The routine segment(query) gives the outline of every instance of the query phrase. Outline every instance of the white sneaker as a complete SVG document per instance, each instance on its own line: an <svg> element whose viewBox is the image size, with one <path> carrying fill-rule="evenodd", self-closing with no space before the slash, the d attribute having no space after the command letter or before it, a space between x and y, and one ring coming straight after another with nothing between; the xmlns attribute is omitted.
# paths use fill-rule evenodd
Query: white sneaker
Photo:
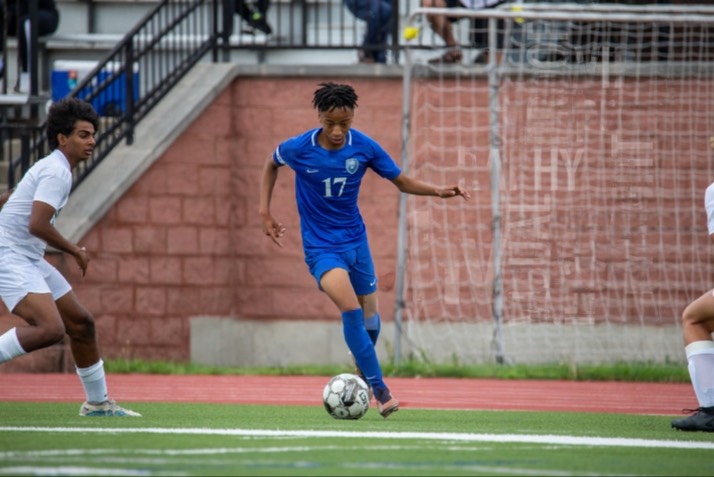
<svg viewBox="0 0 714 477"><path fill-rule="evenodd" d="M85 402L80 409L79 415L82 416L93 417L116 416L122 416L141 417L141 414L124 408L120 406L113 400L108 400L99 404L90 404L89 402Z"/></svg>

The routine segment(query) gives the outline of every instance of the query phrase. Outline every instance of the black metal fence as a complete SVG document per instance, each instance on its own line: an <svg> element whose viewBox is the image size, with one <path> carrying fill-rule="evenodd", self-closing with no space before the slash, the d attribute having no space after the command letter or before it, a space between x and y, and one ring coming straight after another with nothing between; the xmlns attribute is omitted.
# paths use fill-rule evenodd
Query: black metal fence
<svg viewBox="0 0 714 477"><path fill-rule="evenodd" d="M236 15L234 33L231 42L233 48L246 48L264 50L279 48L286 49L313 49L318 48L364 50L367 55L386 47L397 58L400 46L399 20L414 7L419 5L417 0L303 0L281 1L271 2L268 17L272 32L269 36L254 27L242 15ZM364 37L371 22L376 28L381 25L384 29L377 37ZM374 8L373 12L367 12L367 8L371 3Z"/></svg>
<svg viewBox="0 0 714 477"><path fill-rule="evenodd" d="M218 60L220 43L227 47L227 37L220 37L229 28L232 15L223 15L227 3L222 0L162 0L81 80L74 84L69 94L91 102L102 118L102 124L96 138L95 154L91 160L84 162L75 169L75 187L122 141L132 144L135 126L171 89L195 64L210 53L214 62ZM3 106L0 127L0 141L4 145L0 151L0 160L8 160L8 184L11 188L34 162L48 153L44 133L45 123L41 119L40 105L34 99L35 95L30 94L25 104Z"/></svg>

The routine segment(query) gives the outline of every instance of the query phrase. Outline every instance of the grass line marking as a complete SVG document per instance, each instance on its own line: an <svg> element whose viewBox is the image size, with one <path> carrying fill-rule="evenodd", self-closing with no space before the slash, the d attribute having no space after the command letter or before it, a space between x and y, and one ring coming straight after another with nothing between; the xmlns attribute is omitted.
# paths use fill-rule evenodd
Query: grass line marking
<svg viewBox="0 0 714 477"><path fill-rule="evenodd" d="M189 428L95 428L73 427L37 427L1 426L0 432L42 432L65 433L129 433L205 435L245 436L254 437L290 437L313 438L366 438L401 439L501 443L522 443L609 447L681 448L686 449L714 449L714 442L625 438L586 437L563 435L533 435L420 432L349 431L291 430L229 429Z"/></svg>

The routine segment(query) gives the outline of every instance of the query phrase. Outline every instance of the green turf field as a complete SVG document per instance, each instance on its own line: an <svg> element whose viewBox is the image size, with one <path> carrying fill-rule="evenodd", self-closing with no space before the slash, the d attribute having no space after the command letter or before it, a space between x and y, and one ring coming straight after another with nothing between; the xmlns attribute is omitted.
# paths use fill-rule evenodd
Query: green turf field
<svg viewBox="0 0 714 477"><path fill-rule="evenodd" d="M0 403L0 475L384 475L405 476L450 475L529 475L533 476L600 475L714 475L714 434L676 432L669 427L670 417L633 415L505 411L440 411L404 409L384 421L373 408L359 421L332 420L321 407L293 407L197 404L123 403L145 415L141 418L82 418L77 415L80 403Z"/></svg>

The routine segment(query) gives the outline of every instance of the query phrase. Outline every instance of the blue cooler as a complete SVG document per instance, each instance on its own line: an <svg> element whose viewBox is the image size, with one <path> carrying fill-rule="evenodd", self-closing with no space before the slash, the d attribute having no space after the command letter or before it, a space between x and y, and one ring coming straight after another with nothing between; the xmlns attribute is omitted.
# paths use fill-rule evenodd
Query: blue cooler
<svg viewBox="0 0 714 477"><path fill-rule="evenodd" d="M85 88L76 95L80 98L84 98L105 81L112 80L92 101L92 105L100 116L118 116L126 111L126 96L125 73L123 72L113 78L112 77L119 68L119 64L111 61L99 74L95 83ZM53 102L65 97L75 88L79 81L83 80L99 63L93 61L69 60L55 60L51 76L51 93ZM134 102L138 101L139 95L139 84L138 65L134 64L133 76Z"/></svg>

